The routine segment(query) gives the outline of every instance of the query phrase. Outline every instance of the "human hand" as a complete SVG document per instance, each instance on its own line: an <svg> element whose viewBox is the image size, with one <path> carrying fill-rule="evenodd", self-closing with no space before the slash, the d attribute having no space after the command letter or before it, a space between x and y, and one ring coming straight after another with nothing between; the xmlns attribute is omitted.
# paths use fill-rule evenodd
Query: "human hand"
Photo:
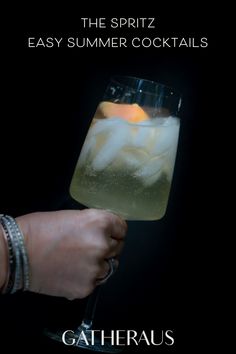
<svg viewBox="0 0 236 354"><path fill-rule="evenodd" d="M87 209L81 211L67 210L52 212L40 212L19 216L16 220L25 237L25 243L29 258L30 268L30 290L34 292L57 296L65 297L69 299L83 298L90 294L98 284L98 279L105 277L109 270L109 266L106 259L114 257L118 266L118 257L123 247L125 234L127 230L127 223L119 217L107 211L94 209Z"/></svg>

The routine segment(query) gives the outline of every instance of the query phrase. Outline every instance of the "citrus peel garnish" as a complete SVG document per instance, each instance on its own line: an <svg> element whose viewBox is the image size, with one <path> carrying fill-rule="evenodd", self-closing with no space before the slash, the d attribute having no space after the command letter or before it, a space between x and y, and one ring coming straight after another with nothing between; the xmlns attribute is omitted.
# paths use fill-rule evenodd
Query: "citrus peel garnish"
<svg viewBox="0 0 236 354"><path fill-rule="evenodd" d="M119 104L105 101L100 103L96 112L95 117L96 118L101 118L118 117L132 123L138 123L149 119L149 118L146 112L137 104Z"/></svg>

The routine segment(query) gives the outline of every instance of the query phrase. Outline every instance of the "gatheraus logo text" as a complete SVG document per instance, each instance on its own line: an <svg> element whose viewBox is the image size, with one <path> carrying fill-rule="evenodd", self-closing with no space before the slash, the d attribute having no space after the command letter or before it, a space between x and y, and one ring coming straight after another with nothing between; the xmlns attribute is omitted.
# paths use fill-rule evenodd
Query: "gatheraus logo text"
<svg viewBox="0 0 236 354"><path fill-rule="evenodd" d="M143 330L139 332L130 328L129 330L112 330L108 332L103 330L93 330L81 331L80 333L76 333L71 330L67 330L63 332L62 337L62 341L65 345L70 346L79 346L82 341L84 346L92 346L99 341L102 346L108 343L113 346L137 346L141 345L154 346L173 346L175 341L174 335L174 331L169 329L167 330L151 330L147 331Z"/></svg>

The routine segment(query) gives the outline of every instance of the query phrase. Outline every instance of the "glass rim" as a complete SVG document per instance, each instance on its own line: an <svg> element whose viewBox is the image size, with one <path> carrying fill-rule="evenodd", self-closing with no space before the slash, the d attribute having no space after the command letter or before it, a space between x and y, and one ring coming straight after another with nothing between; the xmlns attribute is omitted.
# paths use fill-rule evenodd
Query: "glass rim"
<svg viewBox="0 0 236 354"><path fill-rule="evenodd" d="M128 79L129 80L138 81L149 84L153 85L153 87L158 87L158 86L163 89L169 90L169 92L165 94L167 95L165 96L179 96L180 99L182 99L182 94L177 90L172 87L157 81L151 80L150 79L142 78L130 75L112 75L110 79L111 81L124 87L130 88L134 90L135 91L155 96L159 94L148 90L139 89L133 88L130 84L122 82L122 80Z"/></svg>

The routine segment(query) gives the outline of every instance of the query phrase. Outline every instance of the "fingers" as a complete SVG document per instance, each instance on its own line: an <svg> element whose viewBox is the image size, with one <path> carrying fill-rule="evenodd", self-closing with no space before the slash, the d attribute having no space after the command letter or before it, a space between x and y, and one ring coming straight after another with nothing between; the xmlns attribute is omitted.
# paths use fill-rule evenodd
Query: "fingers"
<svg viewBox="0 0 236 354"><path fill-rule="evenodd" d="M124 239L127 232L127 224L125 220L120 217L119 216L107 211L103 210L99 210L100 213L104 223L104 227L109 236L117 240L122 240Z"/></svg>
<svg viewBox="0 0 236 354"><path fill-rule="evenodd" d="M109 226L109 231L108 240L110 248L108 255L107 253L107 258L115 257L119 256L122 250L123 249L125 236L127 232L127 223L123 219L116 215L110 213L111 222L110 222Z"/></svg>
<svg viewBox="0 0 236 354"><path fill-rule="evenodd" d="M86 209L78 212L77 226L81 228L81 221L84 226L88 227L93 225L96 230L101 230L107 235L115 239L120 240L124 239L125 235L127 231L127 222L117 215L114 214L105 210L97 209L89 208L91 209ZM75 227L76 229L76 224Z"/></svg>
<svg viewBox="0 0 236 354"><path fill-rule="evenodd" d="M102 259L107 258L115 257L119 256L122 250L124 245L124 241L127 230L127 223L123 219L118 216L114 214L104 210L100 210L90 209L91 212L94 212L99 215L99 223L97 223L96 231L97 231L96 241L97 241L99 245L98 250Z"/></svg>
<svg viewBox="0 0 236 354"><path fill-rule="evenodd" d="M111 214L111 220L110 227L111 237L117 240L122 240L124 239L127 232L127 222L118 216L113 214Z"/></svg>
<svg viewBox="0 0 236 354"><path fill-rule="evenodd" d="M113 258L118 257L121 253L122 250L124 246L124 241L122 240L116 241L118 240L112 239L110 236L108 240L109 244L109 251L105 256L105 258Z"/></svg>
<svg viewBox="0 0 236 354"><path fill-rule="evenodd" d="M110 271L110 267L108 262L105 260L103 260L100 265L99 268L99 272L98 272L96 281L99 281L105 278Z"/></svg>

